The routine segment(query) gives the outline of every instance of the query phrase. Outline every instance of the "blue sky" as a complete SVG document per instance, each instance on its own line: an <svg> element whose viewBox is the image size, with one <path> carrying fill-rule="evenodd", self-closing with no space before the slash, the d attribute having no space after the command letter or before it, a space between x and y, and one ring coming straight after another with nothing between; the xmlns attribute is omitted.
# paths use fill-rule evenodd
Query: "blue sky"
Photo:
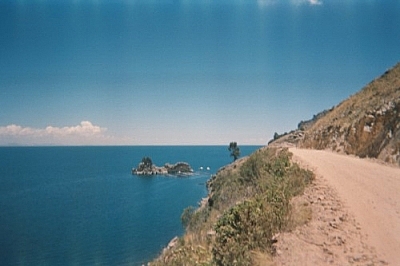
<svg viewBox="0 0 400 266"><path fill-rule="evenodd" d="M393 0L205 0L117 0L113 1L99 0L29 0L2 0L0 7L0 145L112 145L169 144L226 144L233 140L240 144L266 144L276 132L281 133L296 128L298 122L335 105L353 94L400 60L400 2Z"/></svg>

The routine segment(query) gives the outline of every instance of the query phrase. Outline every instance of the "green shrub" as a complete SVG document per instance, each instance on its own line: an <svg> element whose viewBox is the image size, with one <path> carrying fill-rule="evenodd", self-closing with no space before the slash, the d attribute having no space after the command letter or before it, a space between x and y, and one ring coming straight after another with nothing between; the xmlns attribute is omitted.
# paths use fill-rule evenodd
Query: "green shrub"
<svg viewBox="0 0 400 266"><path fill-rule="evenodd" d="M212 204L196 210L192 207L188 207L183 211L181 219L187 230L186 236L187 240L179 244L174 250L170 250L163 256L162 265L244 265L255 265L254 253L268 254L272 249L272 239L273 235L292 226L289 219L293 219L290 200L294 196L301 194L307 184L311 183L314 177L313 173L302 169L296 164L291 163L291 153L286 149L274 149L268 148L259 150L246 159L221 171L208 182L209 194L209 200ZM161 259L156 262L161 264Z"/></svg>
<svg viewBox="0 0 400 266"><path fill-rule="evenodd" d="M186 227L188 227L192 219L195 212L195 208L192 206L188 206L190 207L185 208L181 216L181 220L182 224Z"/></svg>
<svg viewBox="0 0 400 266"><path fill-rule="evenodd" d="M312 172L300 169L296 164L291 164L291 155L287 149L280 150L270 149L254 153L242 166L239 177L234 176L240 180L238 187L230 190L237 195L246 188L247 191L252 191L245 200L231 207L220 217L215 226L216 236L214 245L212 250L214 263L217 265L252 265L252 251L261 250L266 251L271 250L271 240L273 235L278 232L285 229L288 223L290 210L290 198L303 192L305 186L311 182L313 178Z"/></svg>
<svg viewBox="0 0 400 266"><path fill-rule="evenodd" d="M209 211L208 208L201 208L196 210L193 206L188 206L190 207L185 208L181 216L181 220L182 224L186 227L187 230L195 231L196 230L200 227L206 222L209 215Z"/></svg>
<svg viewBox="0 0 400 266"><path fill-rule="evenodd" d="M258 249L267 249L270 245L275 226L270 222L275 220L269 206L261 199L247 200L235 206L224 213L215 226L216 236L215 242L212 250L214 262L218 265L252 265L251 253L250 251Z"/></svg>

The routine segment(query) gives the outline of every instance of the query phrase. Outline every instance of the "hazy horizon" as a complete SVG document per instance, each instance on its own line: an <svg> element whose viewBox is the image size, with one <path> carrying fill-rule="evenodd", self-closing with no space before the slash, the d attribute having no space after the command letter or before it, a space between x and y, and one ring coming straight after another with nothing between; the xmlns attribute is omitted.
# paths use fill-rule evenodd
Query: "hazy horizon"
<svg viewBox="0 0 400 266"><path fill-rule="evenodd" d="M241 145L266 145L276 132L281 133L295 129L299 121L310 119L315 114L338 104L399 62L400 32L400 2L393 0L384 1L290 0L283 1L265 0L222 0L216 1L184 0L146 1L142 0L54 1L7 1L0 2L0 146L27 146L202 145L228 145L231 140Z"/></svg>

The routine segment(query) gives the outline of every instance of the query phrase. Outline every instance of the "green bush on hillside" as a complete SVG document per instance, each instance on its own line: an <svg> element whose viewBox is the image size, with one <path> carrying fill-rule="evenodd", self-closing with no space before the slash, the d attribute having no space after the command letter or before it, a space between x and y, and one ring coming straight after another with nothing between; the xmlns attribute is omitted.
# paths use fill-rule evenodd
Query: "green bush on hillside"
<svg viewBox="0 0 400 266"><path fill-rule="evenodd" d="M275 225L271 224L271 221L276 221L275 214L269 205L262 199L258 199L248 200L233 207L223 214L223 215L218 221L215 228L216 232L216 237L214 246L212 250L214 262L218 265L252 265L251 253L250 251L258 249L267 249L273 236Z"/></svg>
<svg viewBox="0 0 400 266"><path fill-rule="evenodd" d="M188 206L190 207L185 208L181 216L181 221L184 226L187 227L189 226L190 222L192 219L195 212L195 208L192 206Z"/></svg>
<svg viewBox="0 0 400 266"><path fill-rule="evenodd" d="M181 216L181 220L182 224L186 227L187 230L195 231L196 230L200 227L206 222L209 215L209 211L208 208L195 209L195 208L191 206L186 208L185 208Z"/></svg>
<svg viewBox="0 0 400 266"><path fill-rule="evenodd" d="M252 265L252 251L261 250L269 252L271 249L271 239L274 234L284 229L287 224L290 210L290 199L303 191L304 187L312 181L313 177L312 172L306 171L301 169L296 165L291 165L290 158L291 154L286 150L277 151L268 149L268 150L257 152L251 156L241 167L239 176L235 176L232 178L239 178L240 182L246 191L252 191L253 195L248 195L247 199L235 205L227 210L218 221L215 226L216 236L214 245L212 251L214 261L216 265ZM239 187L232 190L236 193L244 190Z"/></svg>
<svg viewBox="0 0 400 266"><path fill-rule="evenodd" d="M296 164L291 163L291 153L286 149L274 149L269 148L259 150L246 159L221 171L208 182L209 194L209 205L196 210L192 207L185 209L181 218L187 229L186 234L178 246L174 249L167 252L152 265L245 265L255 265L256 258L254 254L270 254L272 249L272 237L276 233L290 228L291 206L290 202L291 198L302 193L306 185L313 180L313 173L302 169Z"/></svg>

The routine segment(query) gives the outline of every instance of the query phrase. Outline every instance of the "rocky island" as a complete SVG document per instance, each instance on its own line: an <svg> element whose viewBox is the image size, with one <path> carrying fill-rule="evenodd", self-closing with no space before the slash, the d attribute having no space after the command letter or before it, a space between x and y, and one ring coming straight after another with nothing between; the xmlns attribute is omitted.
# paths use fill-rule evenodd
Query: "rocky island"
<svg viewBox="0 0 400 266"><path fill-rule="evenodd" d="M189 175L193 173L193 170L189 164L185 162L178 162L174 164L167 163L163 166L160 167L153 164L151 158L147 157L144 157L137 167L132 169L132 174L135 175L143 175L147 176L154 175Z"/></svg>

